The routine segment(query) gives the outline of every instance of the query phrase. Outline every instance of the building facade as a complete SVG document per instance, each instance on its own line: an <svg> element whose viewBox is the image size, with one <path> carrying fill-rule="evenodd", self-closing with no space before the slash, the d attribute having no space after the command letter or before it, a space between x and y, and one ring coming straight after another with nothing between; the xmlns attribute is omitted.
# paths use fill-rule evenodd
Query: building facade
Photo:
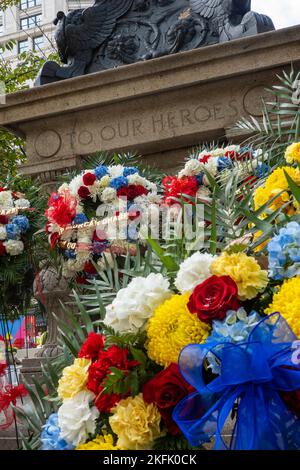
<svg viewBox="0 0 300 470"><path fill-rule="evenodd" d="M62 11L67 12L74 9L83 8L95 3L91 0L20 0L18 4L4 11L0 11L0 45L13 41L11 50L5 51L4 56L8 58L16 59L19 54L25 51L34 50L46 55L50 51L54 49L53 33L55 28L53 21L58 11Z"/></svg>

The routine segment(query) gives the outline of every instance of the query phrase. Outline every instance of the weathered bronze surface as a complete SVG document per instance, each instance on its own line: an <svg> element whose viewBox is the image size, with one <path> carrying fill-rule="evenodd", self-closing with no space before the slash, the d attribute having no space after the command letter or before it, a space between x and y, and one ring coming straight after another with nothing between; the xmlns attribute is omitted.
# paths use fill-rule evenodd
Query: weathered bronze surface
<svg viewBox="0 0 300 470"><path fill-rule="evenodd" d="M55 36L61 60L65 65L61 66L51 60L45 63L36 80L36 86L137 62L189 50L208 45L224 42L273 30L274 26L270 18L251 11L251 0L96 0L94 5L88 8L75 10L66 15L62 12L58 13L54 22L57 26Z"/></svg>

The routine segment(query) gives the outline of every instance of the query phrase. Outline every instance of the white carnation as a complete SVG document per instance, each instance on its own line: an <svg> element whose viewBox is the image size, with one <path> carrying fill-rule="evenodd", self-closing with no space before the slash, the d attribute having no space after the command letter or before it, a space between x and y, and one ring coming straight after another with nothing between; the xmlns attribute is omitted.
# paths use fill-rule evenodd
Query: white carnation
<svg viewBox="0 0 300 470"><path fill-rule="evenodd" d="M69 190L69 185L67 183L63 183L58 189L57 191L59 194Z"/></svg>
<svg viewBox="0 0 300 470"><path fill-rule="evenodd" d="M203 165L204 164L202 164L207 172L208 172L213 176L215 176L217 174L218 168L218 158L212 157Z"/></svg>
<svg viewBox="0 0 300 470"><path fill-rule="evenodd" d="M7 237L7 234L6 229L4 225L0 225L0 241L4 241Z"/></svg>
<svg viewBox="0 0 300 470"><path fill-rule="evenodd" d="M235 151L233 152L239 153L240 151L240 146L238 145L232 145L225 147L224 152L225 153L231 151Z"/></svg>
<svg viewBox="0 0 300 470"><path fill-rule="evenodd" d="M144 278L140 277L134 278L126 288L120 290L117 295L112 304L108 305L106 309L105 324L114 328L118 332L122 333L129 332L137 332L139 329L144 328L147 322L151 317L157 307L170 297L172 293L169 288L169 281L160 274L151 273L148 277Z"/></svg>
<svg viewBox="0 0 300 470"><path fill-rule="evenodd" d="M117 165L109 167L109 176L112 178L116 178L122 176L123 176L124 168L122 165Z"/></svg>
<svg viewBox="0 0 300 470"><path fill-rule="evenodd" d="M13 199L11 191L4 191L0 192L0 208L8 209L13 207L14 205Z"/></svg>
<svg viewBox="0 0 300 470"><path fill-rule="evenodd" d="M98 196L100 196L103 189L99 180L96 180L92 186L89 186L90 193L91 199L92 197L93 202L96 202Z"/></svg>
<svg viewBox="0 0 300 470"><path fill-rule="evenodd" d="M204 281L209 278L212 274L210 268L211 268L211 264L215 257L210 254L206 253L203 254L199 252L195 252L192 256L188 258L181 264L175 280L175 285L180 292L182 293L193 290L196 286Z"/></svg>
<svg viewBox="0 0 300 470"><path fill-rule="evenodd" d="M30 207L30 201L26 199L22 198L21 199L17 199L15 202L15 207L28 208Z"/></svg>
<svg viewBox="0 0 300 470"><path fill-rule="evenodd" d="M79 188L83 185L83 178L82 174L80 174L73 178L73 180L69 183L69 187L71 194L72 194L77 197L78 197L78 192Z"/></svg>
<svg viewBox="0 0 300 470"><path fill-rule="evenodd" d="M196 159L193 158L187 162L183 170L180 171L178 176L181 178L185 176L193 176L198 175L201 171L202 166L200 162Z"/></svg>
<svg viewBox="0 0 300 470"><path fill-rule="evenodd" d="M105 203L109 203L113 201L116 198L117 194L116 190L113 188L105 188L101 196L101 201Z"/></svg>
<svg viewBox="0 0 300 470"><path fill-rule="evenodd" d="M24 250L24 245L22 241L12 240L8 240L8 241L4 243L5 248L7 253L11 256L17 256L23 252Z"/></svg>
<svg viewBox="0 0 300 470"><path fill-rule="evenodd" d="M65 399L58 411L58 421L61 432L61 437L67 442L74 446L78 446L80 444L85 443L89 436L94 434L96 429L96 421L99 415L99 412L95 406L90 407L90 403L94 400L95 396L94 394L88 391L82 391L76 395L71 399Z"/></svg>

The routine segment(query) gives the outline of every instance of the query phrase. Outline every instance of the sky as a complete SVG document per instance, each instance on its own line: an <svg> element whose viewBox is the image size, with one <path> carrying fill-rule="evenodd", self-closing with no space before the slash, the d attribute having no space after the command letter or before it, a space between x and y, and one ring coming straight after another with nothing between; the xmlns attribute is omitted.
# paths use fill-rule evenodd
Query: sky
<svg viewBox="0 0 300 470"><path fill-rule="evenodd" d="M296 24L300 24L300 0L252 0L252 10L261 13L265 14L271 17L277 30L284 27L291 26Z"/></svg>

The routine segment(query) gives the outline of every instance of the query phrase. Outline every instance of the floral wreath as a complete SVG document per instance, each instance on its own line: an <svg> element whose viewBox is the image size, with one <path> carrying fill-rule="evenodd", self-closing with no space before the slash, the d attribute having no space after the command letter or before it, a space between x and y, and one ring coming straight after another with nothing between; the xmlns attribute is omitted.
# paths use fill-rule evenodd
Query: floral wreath
<svg viewBox="0 0 300 470"><path fill-rule="evenodd" d="M161 200L157 194L157 186L142 176L136 167L126 167L122 165L107 166L101 165L94 169L84 171L72 179L69 184L63 184L56 193L52 193L48 202L46 231L49 236L49 241L52 248L56 246L63 257L63 275L68 278L76 278L76 281L85 283L87 279L94 276L97 271L93 263L97 264L102 270L111 258L109 253L113 250L116 254L121 251L133 249L133 245L128 245L134 238L126 225L127 232L122 234L121 240L115 239L115 232L110 233L110 223L100 229L99 221L108 220L106 215L120 219L120 213L125 213L126 222L140 217L150 203L157 203Z"/></svg>
<svg viewBox="0 0 300 470"><path fill-rule="evenodd" d="M259 151L252 151L251 149L237 145L230 146L217 148L212 150L205 149L198 153L192 155L183 168L176 176L168 176L163 179L164 197L164 203L171 205L175 203L177 199L181 199L183 194L191 198L197 197L200 200L205 200L211 196L209 176L216 177L222 174L226 179L226 175L230 175L234 168L239 169L242 173L244 167L248 182L250 178L253 184L256 179L262 177L266 172L267 166L263 162L262 153ZM249 164L252 173L253 170L253 176L249 175Z"/></svg>

